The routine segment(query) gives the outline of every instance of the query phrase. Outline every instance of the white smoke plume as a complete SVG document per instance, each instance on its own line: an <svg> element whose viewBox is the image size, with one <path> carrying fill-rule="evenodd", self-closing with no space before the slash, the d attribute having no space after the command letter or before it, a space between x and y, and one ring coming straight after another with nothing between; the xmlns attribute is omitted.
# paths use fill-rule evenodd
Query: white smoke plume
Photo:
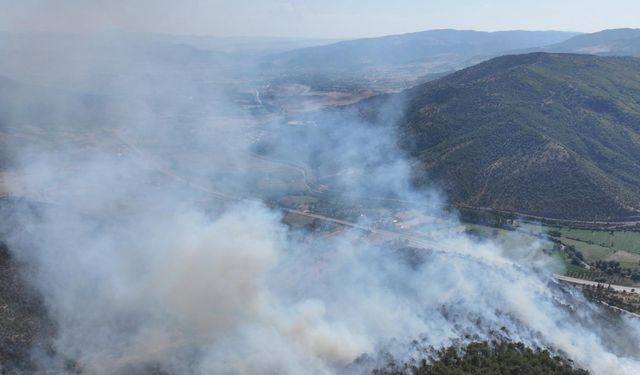
<svg viewBox="0 0 640 375"><path fill-rule="evenodd" d="M311 164L319 174L347 170L338 179L340 202L357 206L356 197L380 197L412 203L413 208L441 221L455 221L437 192L418 192L410 188L410 165L396 148L391 114L401 112L401 103L389 102L389 118L385 126L371 126L346 114L326 115L302 130L280 124L278 120L252 125L253 118L238 108L224 93L226 78L193 56L167 61L155 45L151 52L121 35L113 42L91 40L90 59L81 58L81 71L70 61L51 70L45 82L39 74L19 70L35 86L24 88L3 123L16 138L30 134L33 138L10 150L14 177L7 182L10 194L41 202L36 205L15 204L5 216L5 237L13 254L27 267L25 274L39 291L57 327L53 353L33 353L43 370L63 371L69 359L89 374L136 373L146 366L156 366L171 373L215 374L314 374L361 373L383 364L386 353L402 361L416 357L418 348L436 348L472 340L505 337L558 351L597 374L640 374L640 323L622 316L614 321L575 292L552 281L550 261L530 261L539 244L515 250L455 233L429 240L429 246L412 252L381 243L357 228L335 231L333 236L289 229L281 220L287 213L267 201L274 193L255 194L269 164L256 156L253 148L267 137L272 149L267 156ZM75 83L69 101L41 90L57 90L66 79ZM40 94L50 101L50 108L35 118ZM290 180L300 180L300 171L288 171ZM19 133L22 125L37 130ZM92 94L77 100L76 92ZM201 77L209 77L211 84L202 84Z"/></svg>

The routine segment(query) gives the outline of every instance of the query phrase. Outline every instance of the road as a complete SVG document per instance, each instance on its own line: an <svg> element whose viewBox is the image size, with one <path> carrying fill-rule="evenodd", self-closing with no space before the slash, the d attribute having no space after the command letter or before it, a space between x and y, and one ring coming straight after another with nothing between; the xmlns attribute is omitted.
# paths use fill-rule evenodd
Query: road
<svg viewBox="0 0 640 375"><path fill-rule="evenodd" d="M440 244L425 238L412 236L397 232L374 228L356 223L322 215L288 208L278 208L282 211L311 218L360 230L372 234L378 235L388 240L400 240L407 244L415 247L434 251L449 252L455 251L455 249L446 249ZM157 171L170 178L182 183L195 190L211 195L215 198L230 201L258 203L263 203L259 199L244 197L218 191L187 179L177 174L172 170L163 166L158 163L153 161L149 156L134 143L130 141L119 133L115 132L115 137Z"/></svg>
<svg viewBox="0 0 640 375"><path fill-rule="evenodd" d="M533 215L519 212L502 210L485 207L481 207L462 204L457 204L456 207L502 214L514 215L515 216L538 221L549 221L559 223L569 223L589 225L610 225L629 226L633 226L640 223L640 221L636 218L631 219L629 218L620 218L607 221L601 220L593 220L589 221L583 220L576 220L564 219L540 216Z"/></svg>
<svg viewBox="0 0 640 375"><path fill-rule="evenodd" d="M586 286L599 286L597 285L608 287L616 291L621 292L640 294L640 289L631 287L602 283L582 279L574 278L557 274L553 276L558 280L577 285Z"/></svg>
<svg viewBox="0 0 640 375"><path fill-rule="evenodd" d="M363 231L367 233L378 235L388 240L399 240L415 248L445 253L456 252L456 249L447 249L443 244L424 238L412 236L397 232L374 228L360 224L326 216L309 212L286 208L279 208L284 212L295 214ZM180 182L193 189L209 194L218 199L243 202L261 203L263 202L257 199L237 196L231 194L220 192L197 183L188 180L169 169L157 164L151 162L151 165L155 165L156 170L168 177ZM561 281L577 285L592 286L605 285L617 291L623 292L640 294L640 289L612 284L606 284L554 274L555 279ZM115 136L124 144L134 152L149 161L145 153L134 144L118 133L116 131Z"/></svg>
<svg viewBox="0 0 640 375"><path fill-rule="evenodd" d="M452 205L457 208L466 208L474 210L513 215L519 217L537 221L544 221L561 222L588 225L608 225L633 226L640 223L637 218L621 218L617 220L608 221L598 220L589 221L581 220L571 220L532 215L518 212L501 210L485 207L479 207L461 204ZM308 175L312 172L304 165L290 161L280 160L269 158L255 154L254 153L253 157L269 162L282 165L286 167L292 168L300 172L303 178L303 183L308 191L315 191L309 182ZM396 203L415 204L417 205L424 204L424 202L414 202L405 200L376 197L369 196L365 197L357 196L353 195L352 197L358 199L380 201L387 201Z"/></svg>

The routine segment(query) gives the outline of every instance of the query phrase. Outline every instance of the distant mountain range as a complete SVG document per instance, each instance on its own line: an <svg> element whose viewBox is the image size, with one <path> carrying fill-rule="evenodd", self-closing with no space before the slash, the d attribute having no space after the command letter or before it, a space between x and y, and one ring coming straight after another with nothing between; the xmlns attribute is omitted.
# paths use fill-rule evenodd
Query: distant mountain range
<svg viewBox="0 0 640 375"><path fill-rule="evenodd" d="M447 30L426 31L406 34L344 41L328 45L311 47L275 54L267 57L264 62L264 66L271 69L279 69L290 72L324 73L333 72L365 73L365 71L410 65L420 65L424 73L449 71L469 65L468 60L484 56L493 56L505 51L545 46L562 42L578 34L577 33L550 31L512 31L490 32Z"/></svg>
<svg viewBox="0 0 640 375"><path fill-rule="evenodd" d="M334 86L336 81L364 84L380 91L392 91L426 82L443 73L448 73L465 68L498 56L538 52L594 54L605 56L640 56L640 29L614 29L588 34L553 31L512 31L486 32L455 30L434 30L398 35L343 41L325 45L318 45L267 55L261 59L261 69L264 73L319 89Z"/></svg>
<svg viewBox="0 0 640 375"><path fill-rule="evenodd" d="M613 29L589 34L582 34L565 41L538 49L540 51L550 52L577 53L593 54L611 56L640 56L640 29Z"/></svg>
<svg viewBox="0 0 640 375"><path fill-rule="evenodd" d="M590 220L632 215L640 213L640 59L629 57L603 57L588 55L534 53L499 57L405 91L406 108L399 124L399 142L415 161L415 182L420 185L439 184L447 191L452 203L539 215L547 217ZM379 117L380 97L360 102L359 109L370 118Z"/></svg>

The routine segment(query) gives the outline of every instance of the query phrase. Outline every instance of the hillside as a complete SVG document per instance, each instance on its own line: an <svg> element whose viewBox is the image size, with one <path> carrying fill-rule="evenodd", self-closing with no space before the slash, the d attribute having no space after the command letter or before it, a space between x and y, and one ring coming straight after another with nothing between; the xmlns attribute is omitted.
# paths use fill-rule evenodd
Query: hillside
<svg viewBox="0 0 640 375"><path fill-rule="evenodd" d="M640 29L611 29L589 34L581 34L562 42L539 49L546 52L565 53L582 53L612 56L640 56Z"/></svg>
<svg viewBox="0 0 640 375"><path fill-rule="evenodd" d="M35 361L30 355L31 349L46 350L42 345L51 345L47 342L52 336L55 329L47 316L41 296L24 280L18 269L19 265L11 256L4 243L0 243L0 373L4 374L31 373L35 372ZM3 201L1 205L7 203Z"/></svg>
<svg viewBox="0 0 640 375"><path fill-rule="evenodd" d="M532 349L521 343L499 342L474 342L461 349L452 346L437 352L432 362L425 359L416 364L408 364L389 369L379 369L372 373L376 375L398 375L410 373L416 375L443 374L506 374L587 375L588 371L576 368L572 362L560 356L552 356L548 351L539 349Z"/></svg>
<svg viewBox="0 0 640 375"><path fill-rule="evenodd" d="M407 106L404 117L400 122L400 143L416 160L415 180L419 184L440 183L449 194L450 200L458 204L506 210L557 218L590 219L627 216L640 212L640 59L630 58L535 53L500 57L406 91Z"/></svg>
<svg viewBox="0 0 640 375"><path fill-rule="evenodd" d="M270 68L318 73L327 72L349 72L364 69L381 69L382 67L420 64L424 66L425 72L439 72L457 69L468 60L480 56L488 56L503 51L544 46L564 41L577 34L574 33L549 31L534 32L530 31L517 31L487 32L452 30L432 30L406 34L344 41L324 46L310 47L273 55L265 60L265 65Z"/></svg>

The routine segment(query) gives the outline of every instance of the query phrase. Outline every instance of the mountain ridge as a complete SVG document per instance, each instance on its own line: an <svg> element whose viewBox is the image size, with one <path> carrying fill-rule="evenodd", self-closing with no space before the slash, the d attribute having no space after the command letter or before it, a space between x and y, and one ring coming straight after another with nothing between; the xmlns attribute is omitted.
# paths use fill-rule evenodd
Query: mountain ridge
<svg viewBox="0 0 640 375"><path fill-rule="evenodd" d="M537 52L564 53L577 53L592 54L606 56L640 56L640 29L628 28L622 28L618 29L609 29L594 33L586 34L580 34L562 42L546 46L519 51L512 51L512 53Z"/></svg>
<svg viewBox="0 0 640 375"><path fill-rule="evenodd" d="M441 71L451 70L461 66L465 60L481 55L489 55L505 51L522 48L539 47L552 44L569 39L578 33L555 31L524 31L520 30L488 32L469 30L438 29L410 33L342 41L328 45L309 47L272 55L264 62L265 66L273 68L300 69L307 71L323 71L330 68L346 70L379 65L430 64ZM438 61L437 57L449 56L451 61Z"/></svg>
<svg viewBox="0 0 640 375"><path fill-rule="evenodd" d="M399 143L414 160L414 182L419 185L441 184L453 203L564 219L599 219L633 215L640 212L640 140L640 59L629 57L603 57L575 54L532 53L499 57L405 91L405 114L398 123Z"/></svg>

